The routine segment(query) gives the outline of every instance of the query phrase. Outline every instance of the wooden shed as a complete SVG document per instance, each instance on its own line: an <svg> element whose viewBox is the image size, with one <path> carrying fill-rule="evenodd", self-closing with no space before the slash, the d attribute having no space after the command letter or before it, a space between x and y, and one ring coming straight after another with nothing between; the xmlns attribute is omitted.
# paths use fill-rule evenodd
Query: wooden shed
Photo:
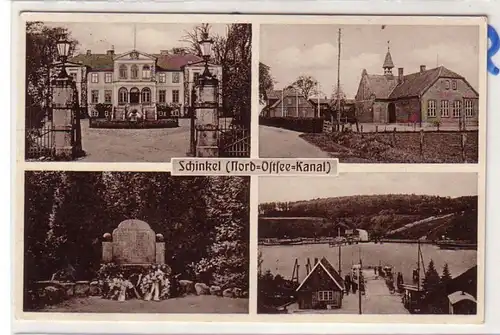
<svg viewBox="0 0 500 335"><path fill-rule="evenodd" d="M298 299L299 309L326 309L341 308L344 289L344 282L338 273L324 256L320 261L316 263L312 269L296 290Z"/></svg>

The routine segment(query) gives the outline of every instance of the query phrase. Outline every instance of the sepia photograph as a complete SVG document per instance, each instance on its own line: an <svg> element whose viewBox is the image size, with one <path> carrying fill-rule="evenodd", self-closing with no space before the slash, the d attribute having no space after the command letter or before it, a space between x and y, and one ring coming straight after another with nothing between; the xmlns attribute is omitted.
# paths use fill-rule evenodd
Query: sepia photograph
<svg viewBox="0 0 500 335"><path fill-rule="evenodd" d="M478 173L343 173L337 178L307 177L259 177L258 259L258 314L307 314L434 315L439 314L476 315L482 303L478 297L478 291L483 284L478 278L483 278L478 271L478 254L484 247L478 240L478 218Z"/></svg>
<svg viewBox="0 0 500 335"><path fill-rule="evenodd" d="M260 98L259 131L260 157L315 158L339 158L341 163L477 163L479 154L479 134L481 112L479 108L480 90L485 86L480 65L485 53L481 37L486 24L480 25L449 25L436 23L428 25L354 24L350 25L318 24L264 24L260 26L259 94Z"/></svg>
<svg viewBox="0 0 500 335"><path fill-rule="evenodd" d="M249 211L250 177L174 177L167 173L145 172L96 172L26 171L25 176L24 213L24 233L19 239L25 248L19 259L23 267L23 280L19 279L23 286L22 307L24 312L51 313L136 313L217 313L223 314L249 313Z"/></svg>
<svg viewBox="0 0 500 335"><path fill-rule="evenodd" d="M140 23L108 22L103 20L95 22L68 22L26 21L25 98L25 133L24 158L29 161L136 162L170 162L172 157L250 157L251 42L252 29L250 24L186 23Z"/></svg>

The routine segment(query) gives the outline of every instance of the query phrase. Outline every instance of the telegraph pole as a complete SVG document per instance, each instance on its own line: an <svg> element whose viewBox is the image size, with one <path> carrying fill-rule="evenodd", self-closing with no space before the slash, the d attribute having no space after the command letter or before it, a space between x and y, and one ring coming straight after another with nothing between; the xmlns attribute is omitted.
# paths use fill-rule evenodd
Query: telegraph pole
<svg viewBox="0 0 500 335"><path fill-rule="evenodd" d="M339 131L340 129L340 119L341 121L340 112L341 105L340 100L340 66L341 46L341 30L339 27L338 34L338 58L337 79L337 126Z"/></svg>
<svg viewBox="0 0 500 335"><path fill-rule="evenodd" d="M361 316L362 312L362 297L361 288L362 266L361 253L361 249L359 249L359 265L358 284L358 303L359 313Z"/></svg>
<svg viewBox="0 0 500 335"><path fill-rule="evenodd" d="M339 257L338 261L339 265L339 270L338 272L340 277L342 273L341 252L341 250L342 242L340 232L340 227L338 228L339 244L339 253L338 257Z"/></svg>

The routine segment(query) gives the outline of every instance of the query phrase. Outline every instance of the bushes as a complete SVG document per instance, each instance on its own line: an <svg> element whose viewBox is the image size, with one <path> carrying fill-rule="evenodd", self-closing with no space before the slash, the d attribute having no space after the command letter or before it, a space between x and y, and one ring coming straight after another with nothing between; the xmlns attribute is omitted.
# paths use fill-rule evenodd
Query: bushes
<svg viewBox="0 0 500 335"><path fill-rule="evenodd" d="M169 119L136 121L122 120L112 120L114 121L107 120L102 120L90 119L89 124L89 128L97 128L120 129L141 129L164 128L174 128L179 126L178 119Z"/></svg>
<svg viewBox="0 0 500 335"><path fill-rule="evenodd" d="M284 117L264 117L260 116L259 123L262 125L273 126L306 133L321 133L323 130L323 124L324 120L319 118L306 118Z"/></svg>

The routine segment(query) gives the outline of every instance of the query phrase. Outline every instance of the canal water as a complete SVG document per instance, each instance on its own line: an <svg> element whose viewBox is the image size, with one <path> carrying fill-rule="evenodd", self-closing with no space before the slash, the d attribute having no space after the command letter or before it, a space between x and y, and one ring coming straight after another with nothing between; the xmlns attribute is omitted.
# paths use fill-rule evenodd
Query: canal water
<svg viewBox="0 0 500 335"><path fill-rule="evenodd" d="M393 266L395 273L402 271L405 283L411 283L412 270L417 268L417 259L418 249L417 244L393 243L376 244L372 243L362 243L358 244L342 246L341 254L342 258L342 278L350 270L353 264L358 264L360 255L364 266L389 265ZM299 271L299 280L305 279L306 274L307 257L314 266L314 258L326 257L336 270L338 267L339 251L338 247L331 247L327 244L312 244L310 245L294 245L258 246L262 254L262 263L261 268L263 272L269 270L274 274L280 274L289 280L292 275L296 258L300 266ZM426 269L431 259L432 259L439 274L441 273L446 262L453 278L477 264L477 250L443 250L434 245L426 244L421 244L421 249L424 264Z"/></svg>

